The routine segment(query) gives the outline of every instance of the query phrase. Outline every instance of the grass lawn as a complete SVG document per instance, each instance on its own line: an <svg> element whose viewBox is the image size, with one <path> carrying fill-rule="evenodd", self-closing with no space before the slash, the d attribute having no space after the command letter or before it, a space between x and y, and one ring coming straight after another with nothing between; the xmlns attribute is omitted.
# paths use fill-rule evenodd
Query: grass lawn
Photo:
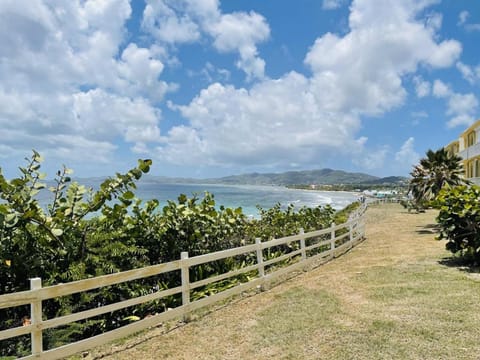
<svg viewBox="0 0 480 360"><path fill-rule="evenodd" d="M367 222L367 240L343 256L309 272L302 274L260 294L236 300L185 325L172 328L161 327L122 342L91 351L87 358L120 359L360 359L480 359L480 278L478 274L459 267L449 266L445 259L451 255L444 250L445 243L436 241L432 228L436 214L432 209L422 214L409 214L397 204L370 207Z"/></svg>

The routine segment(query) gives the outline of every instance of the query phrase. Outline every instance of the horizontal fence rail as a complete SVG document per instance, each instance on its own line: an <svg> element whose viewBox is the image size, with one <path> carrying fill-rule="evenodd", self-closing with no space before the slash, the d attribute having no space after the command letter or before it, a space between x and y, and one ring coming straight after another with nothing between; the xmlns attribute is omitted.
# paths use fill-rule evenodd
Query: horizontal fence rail
<svg viewBox="0 0 480 360"><path fill-rule="evenodd" d="M342 254L364 239L365 233L365 224L364 220L366 205L362 204L346 223L332 226L328 228L307 233L301 232L296 235L265 241L257 240L253 244L189 258L187 252L182 252L179 260L132 270L42 288L41 278L30 279L30 290L10 294L0 295L0 309L26 305L30 305L30 314L31 324L0 331L0 341L27 334L31 334L31 354L20 359L57 359L96 347L175 318L182 317L187 321L191 312L202 307L207 306L254 288L263 288L267 282L295 271L304 269L312 265L318 265ZM99 288L176 271L180 273L181 285L170 289L160 289L149 294L103 306L50 319L43 319L42 308L43 301ZM146 302L181 294L182 305L93 337L48 350L43 350L43 330L64 325ZM193 282L188 278L191 267L250 253L256 262L235 270ZM250 280L209 296L194 300L191 297L191 290L246 273L255 274ZM269 250L281 245L295 245L295 250L268 259Z"/></svg>

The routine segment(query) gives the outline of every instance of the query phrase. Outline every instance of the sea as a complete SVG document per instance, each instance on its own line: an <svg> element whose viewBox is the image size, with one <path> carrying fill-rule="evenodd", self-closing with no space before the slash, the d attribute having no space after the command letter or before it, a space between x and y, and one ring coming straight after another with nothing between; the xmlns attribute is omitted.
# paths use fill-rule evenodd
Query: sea
<svg viewBox="0 0 480 360"><path fill-rule="evenodd" d="M234 208L241 207L244 214L256 217L258 214L258 206L264 209L268 209L274 206L279 202L284 209L291 203L298 208L305 206L312 207L329 204L336 209L341 209L359 199L359 193L347 192L306 190L291 189L279 186L235 185L201 184L171 184L145 183L140 182L136 191L137 197L145 200L155 198L159 200L161 204L166 204L167 200L176 200L180 194L184 194L190 197L195 195L201 198L205 192L213 193L217 208L221 206Z"/></svg>
<svg viewBox="0 0 480 360"><path fill-rule="evenodd" d="M180 194L184 194L189 197L196 196L202 199L205 192L213 193L217 208L221 206L234 208L241 207L245 215L255 217L259 216L258 206L264 209L268 209L279 203L285 208L292 203L297 209L304 206L311 207L323 206L328 204L337 209L341 209L358 199L360 194L351 192L324 191L291 189L279 186L235 185L203 184L187 184L175 183L169 184L145 181L137 182L137 188L134 192L137 198L144 200L157 199L160 203L160 208L167 204L167 200L176 201ZM45 209L52 199L52 195L49 191L43 190L37 198ZM83 181L79 180L79 183L97 190L101 181L87 180Z"/></svg>

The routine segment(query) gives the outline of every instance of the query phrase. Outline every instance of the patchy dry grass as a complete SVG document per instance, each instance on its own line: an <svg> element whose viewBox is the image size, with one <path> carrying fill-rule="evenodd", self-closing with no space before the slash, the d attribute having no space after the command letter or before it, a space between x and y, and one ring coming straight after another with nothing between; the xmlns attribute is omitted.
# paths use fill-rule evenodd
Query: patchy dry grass
<svg viewBox="0 0 480 360"><path fill-rule="evenodd" d="M428 211L423 214L409 214L397 205L384 205L368 209L367 240L342 257L257 295L237 300L189 323L172 329L158 328L123 342L97 349L89 354L88 358L121 359L358 359L480 359L480 279L458 268L442 265L441 259L450 255L444 251L444 243L434 240L433 225L436 211Z"/></svg>

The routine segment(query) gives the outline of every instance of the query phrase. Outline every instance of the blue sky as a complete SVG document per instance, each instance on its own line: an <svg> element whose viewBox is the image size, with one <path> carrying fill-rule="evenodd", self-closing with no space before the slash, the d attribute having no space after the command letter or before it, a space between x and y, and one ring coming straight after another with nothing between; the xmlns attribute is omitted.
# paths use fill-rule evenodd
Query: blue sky
<svg viewBox="0 0 480 360"><path fill-rule="evenodd" d="M204 178L251 172L273 172L325 168L364 172L379 176L406 175L426 150L440 148L454 139L470 124L480 118L480 0L256 0L228 1L206 0L71 0L8 0L0 2L0 166L7 177L13 177L33 148L45 156L44 170L51 176L64 164L73 169L78 177L110 175L134 167L138 158L153 158L154 164L151 174Z"/></svg>

